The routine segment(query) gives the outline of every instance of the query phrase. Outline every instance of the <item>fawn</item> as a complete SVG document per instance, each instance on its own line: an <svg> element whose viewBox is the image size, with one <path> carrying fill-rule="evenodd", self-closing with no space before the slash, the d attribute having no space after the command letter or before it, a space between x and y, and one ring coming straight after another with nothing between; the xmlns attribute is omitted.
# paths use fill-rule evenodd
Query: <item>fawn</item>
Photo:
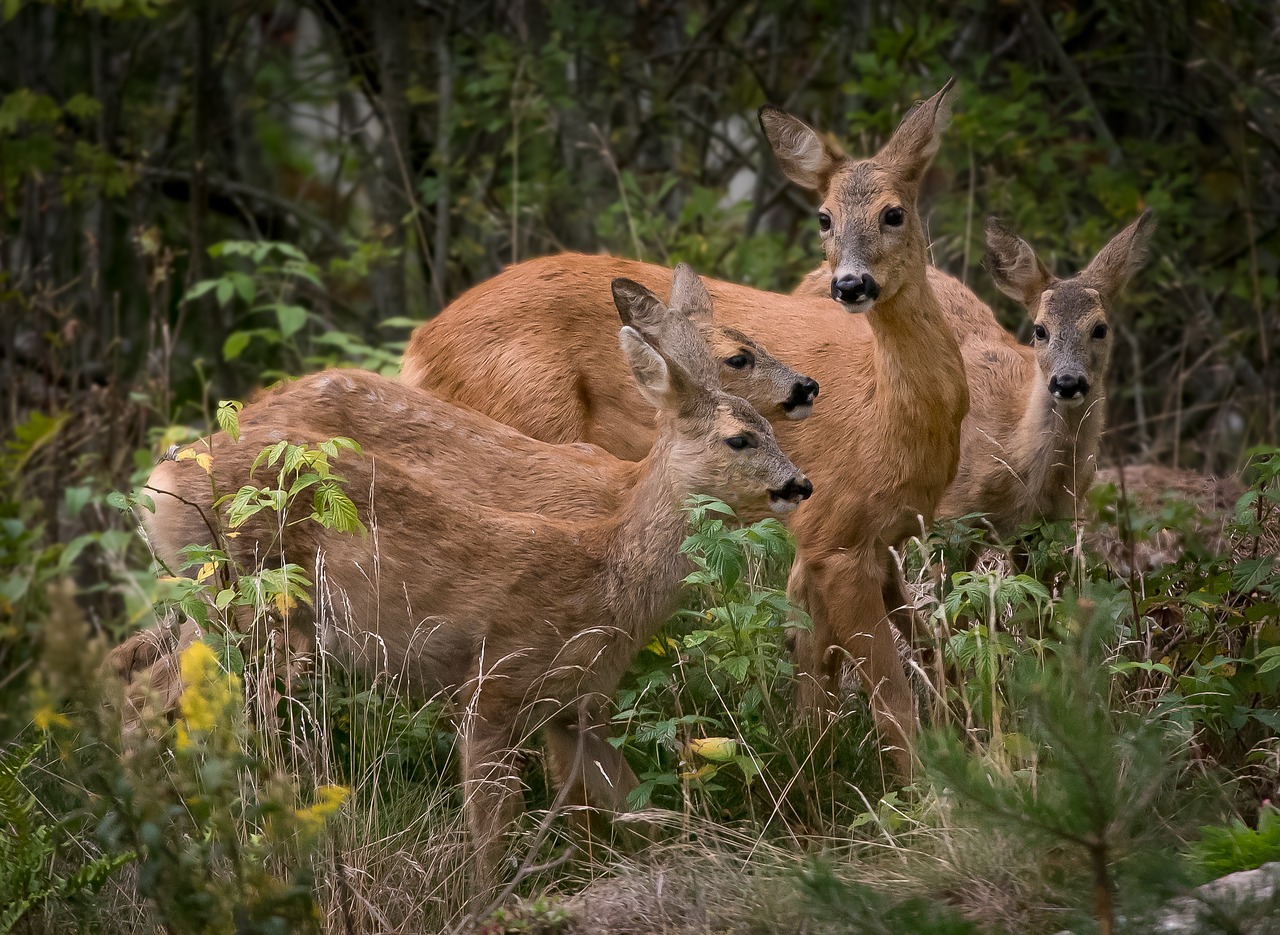
<svg viewBox="0 0 1280 935"><path fill-rule="evenodd" d="M1144 262L1154 222L1149 210L1111 239L1082 271L1064 280L1053 276L1029 245L996 219L987 221L985 266L1002 292L1022 304L1034 322L1033 344L1026 348L996 324L985 330L973 329L962 343L972 406L962 428L960 467L938 511L947 517L985 512L998 534L1008 536L1030 520L1078 516L1096 471L1098 448L1105 421L1105 379L1114 339L1107 319L1120 291Z"/></svg>
<svg viewBox="0 0 1280 935"><path fill-rule="evenodd" d="M364 446L364 457L342 464L348 490L371 531L368 538L256 514L226 543L239 562L289 561L315 572L317 614L299 610L291 626L315 627L315 640L326 650L374 672L397 671L418 693L448 693L459 711L467 815L487 877L497 868L503 830L520 809L518 745L533 730L544 736L556 782L577 802L623 810L631 771L599 729L600 714L637 649L649 641L677 603L688 564L678 550L688 528L682 505L692 492L718 495L745 520L793 509L813 491L809 482L780 450L767 421L747 403L704 380L716 368L707 356L699 376L662 354L645 329L673 321L656 295L636 283L617 278L610 287L624 322L618 341L641 394L659 413L659 436L616 505L592 517L571 519L480 506L455 482L479 463L485 440L451 470L423 455L409 426L429 393L367 374L359 395L341 370L279 389L241 413L241 442L220 438L212 448L212 471L220 489L231 490L248 481L257 451L284 438L299 440L297 428L325 410L350 413L336 424ZM173 561L181 545L208 541L208 528L196 507L213 508L210 484L194 461L162 461L149 480L157 511L143 520L160 556ZM452 423L430 428L437 435L469 431ZM537 477L534 463L513 466ZM571 463L579 446L567 446Z"/></svg>

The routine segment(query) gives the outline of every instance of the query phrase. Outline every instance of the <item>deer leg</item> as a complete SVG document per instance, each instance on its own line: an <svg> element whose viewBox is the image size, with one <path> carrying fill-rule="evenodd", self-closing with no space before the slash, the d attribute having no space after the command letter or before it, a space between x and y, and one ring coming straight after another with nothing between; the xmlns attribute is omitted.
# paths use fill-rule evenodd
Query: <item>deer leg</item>
<svg viewBox="0 0 1280 935"><path fill-rule="evenodd" d="M502 858L505 852L503 834L520 813L522 806L522 789L520 777L520 757L512 727L517 718L503 716L498 704L487 705L482 691L464 717L461 748L464 809L476 851L478 886L484 891L498 884Z"/></svg>
<svg viewBox="0 0 1280 935"><path fill-rule="evenodd" d="M589 725L581 728L575 723L556 721L543 727L552 773L558 787L569 787L565 802L570 805L611 812L621 812L628 810L627 795L640 783L620 750L609 743L607 725Z"/></svg>
<svg viewBox="0 0 1280 935"><path fill-rule="evenodd" d="M788 597L808 613L812 629L792 628L788 633L788 643L796 663L799 676L798 699L801 712L813 718L838 706L833 698L839 687L839 660L824 650L834 642L823 592L818 585L820 561L809 561L803 553L798 551L788 581Z"/></svg>
<svg viewBox="0 0 1280 935"><path fill-rule="evenodd" d="M885 551L885 567L882 591L882 599L895 627L910 646L915 644L917 620L913 605L908 600L901 574L892 555Z"/></svg>
<svg viewBox="0 0 1280 935"><path fill-rule="evenodd" d="M914 700L883 601L884 556L860 554L846 551L826 556L806 570L806 595L822 610L823 626L820 631L816 618L813 635L817 650L826 657L822 659L824 679L834 688L832 669L838 674L841 649L847 651L868 694L882 744L889 749L895 768L905 779L912 771L911 741L916 723Z"/></svg>

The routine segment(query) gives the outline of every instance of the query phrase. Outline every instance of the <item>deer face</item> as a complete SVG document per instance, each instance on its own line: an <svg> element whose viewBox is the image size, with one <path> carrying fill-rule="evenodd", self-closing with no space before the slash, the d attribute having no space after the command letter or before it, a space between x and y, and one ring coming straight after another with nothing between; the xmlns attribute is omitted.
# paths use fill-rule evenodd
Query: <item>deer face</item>
<svg viewBox="0 0 1280 935"><path fill-rule="evenodd" d="M715 496L729 505L743 522L753 522L768 515L789 513L812 494L812 484L780 449L769 423L744 399L713 389L700 392L686 404L675 423L678 438L672 459L673 467L685 477L691 491Z"/></svg>
<svg viewBox="0 0 1280 935"><path fill-rule="evenodd" d="M1113 341L1105 307L1097 290L1072 279L1059 282L1041 294L1037 311L1032 313L1034 324L1032 344L1036 352L1037 363L1050 395L1062 406L1080 405L1101 389L1109 364Z"/></svg>
<svg viewBox="0 0 1280 935"><path fill-rule="evenodd" d="M876 302L891 299L907 281L918 276L925 259L927 240L916 205L920 180L940 145L941 133L950 119L949 84L909 113L880 152L870 159L854 160L799 119L769 106L760 109L760 122L784 174L794 182L817 193L821 200L817 216L827 261L832 274L831 295L851 311L869 311Z"/></svg>
<svg viewBox="0 0 1280 935"><path fill-rule="evenodd" d="M1100 396L1114 343L1108 314L1115 297L1143 263L1154 222L1147 211L1136 221L1113 238L1078 275L1062 280L1055 278L1027 243L994 218L988 221L986 267L1001 290L1024 305L1034 321L1032 344L1040 373L1057 406L1074 407Z"/></svg>
<svg viewBox="0 0 1280 935"><path fill-rule="evenodd" d="M618 306L623 322L635 328L668 359L679 365L699 382L719 386L727 392L745 399L760 412L772 418L802 419L809 416L819 388L817 382L783 364L743 333L714 323L712 299L700 277L687 264L681 263L674 270L670 302L665 306L658 300L629 300Z"/></svg>
<svg viewBox="0 0 1280 935"><path fill-rule="evenodd" d="M819 389L816 381L795 371L772 356L764 348L740 331L720 325L701 327L704 342L719 365L718 383L727 393L744 398L761 413L792 420L802 420L810 414Z"/></svg>
<svg viewBox="0 0 1280 935"><path fill-rule="evenodd" d="M687 490L717 497L727 503L743 521L751 522L771 512L788 513L812 493L812 484L780 450L768 421L744 399L728 394L708 381L702 380L662 353L636 328L628 324L619 331L620 344L641 393L674 428L676 436L668 467L679 475ZM644 306L660 302L653 293L628 279L613 280L614 297L623 321L635 319ZM715 366L704 345L701 373L714 372Z"/></svg>

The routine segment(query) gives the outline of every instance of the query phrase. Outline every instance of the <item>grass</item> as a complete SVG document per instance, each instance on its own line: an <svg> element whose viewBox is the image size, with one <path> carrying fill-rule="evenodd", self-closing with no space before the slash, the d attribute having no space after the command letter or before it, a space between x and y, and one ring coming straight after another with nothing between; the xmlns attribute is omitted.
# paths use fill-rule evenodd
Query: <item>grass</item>
<svg viewBox="0 0 1280 935"><path fill-rule="evenodd" d="M1154 536L1181 543L1174 564L1122 574L1081 547L1093 527L1066 523L1038 527L1017 543L990 545L969 527L941 524L908 547L902 568L923 634L906 653L926 724L925 769L904 789L884 775L868 711L851 682L841 716L822 726L795 724L788 706L796 688L784 631L796 618L781 592L791 544L776 523L736 531L706 502L693 507L691 603L637 659L616 700L615 732L644 784L638 807L609 841L582 837L553 805L540 753L532 742L524 773L530 809L508 836L509 901L477 890L458 786L455 741L440 701L412 697L395 678L355 676L322 652L309 678L285 679L266 649L222 636L216 619L206 619L204 641L242 699L207 718L185 700L173 723L155 710L125 743L96 672L112 627L154 605L182 618L193 592L147 575L135 541L108 538L88 544L101 584L71 595L63 553L16 553L32 583L23 612L42 627L23 737L43 746L15 781L34 801L44 849L31 852L46 879L67 878L104 859L121 865L77 891L39 897L20 918L18 931L92 931L577 932L1097 931L1103 917L1129 918L1265 849L1248 825L1280 776L1280 636L1275 623L1280 574L1273 559L1280 502L1280 454L1261 452L1235 510L1207 545L1200 540L1201 514L1165 497L1136 498L1119 510L1107 490L1095 515L1122 550ZM240 569L239 601L257 600L253 569ZM104 636L87 644L75 635L97 627Z"/></svg>

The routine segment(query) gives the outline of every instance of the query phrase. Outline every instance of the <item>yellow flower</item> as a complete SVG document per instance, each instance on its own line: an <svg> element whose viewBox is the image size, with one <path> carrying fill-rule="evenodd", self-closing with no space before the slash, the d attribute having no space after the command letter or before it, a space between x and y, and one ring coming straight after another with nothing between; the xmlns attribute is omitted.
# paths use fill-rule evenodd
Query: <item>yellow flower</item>
<svg viewBox="0 0 1280 935"><path fill-rule="evenodd" d="M318 832L328 817L335 813L349 795L351 790L343 786L331 785L326 785L316 788L316 801L311 806L294 811L297 819L312 832Z"/></svg>
<svg viewBox="0 0 1280 935"><path fill-rule="evenodd" d="M62 714L54 709L51 704L46 703L37 708L33 715L34 722L39 729L46 732L55 727L67 728L71 726L70 721Z"/></svg>
<svg viewBox="0 0 1280 935"><path fill-rule="evenodd" d="M728 762L733 760L737 754L737 742L730 738L718 737L712 738L700 738L691 740L688 745L688 752L692 755L696 755L713 762Z"/></svg>
<svg viewBox="0 0 1280 935"><path fill-rule="evenodd" d="M180 656L180 671L184 688L179 703L182 719L178 726L178 750L185 750L190 746L192 731L210 732L220 723L229 723L241 705L240 683L237 677L222 670L211 648L203 642L194 642Z"/></svg>

